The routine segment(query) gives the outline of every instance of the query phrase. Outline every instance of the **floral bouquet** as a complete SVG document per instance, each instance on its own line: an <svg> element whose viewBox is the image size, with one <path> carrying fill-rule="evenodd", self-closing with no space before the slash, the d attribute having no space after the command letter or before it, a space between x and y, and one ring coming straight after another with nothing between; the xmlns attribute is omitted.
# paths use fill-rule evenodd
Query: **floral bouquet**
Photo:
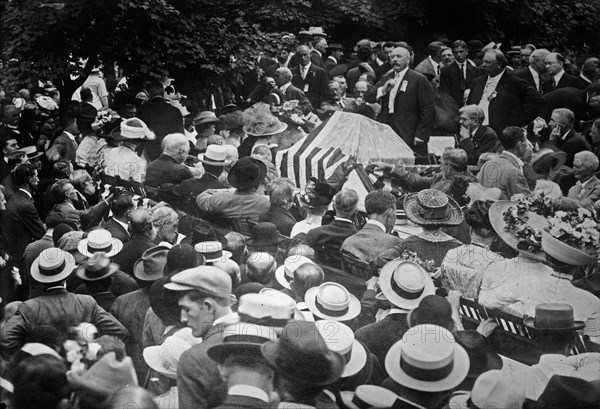
<svg viewBox="0 0 600 409"><path fill-rule="evenodd" d="M593 261L600 256L600 225L588 210L580 208L576 211L557 211L549 220L550 226L547 232L551 237L545 237L544 250L554 257L564 262L568 262L561 259L561 254L556 254L557 247L562 248L567 245L585 254L577 254L579 259Z"/></svg>
<svg viewBox="0 0 600 409"><path fill-rule="evenodd" d="M428 260L424 260L415 252L408 250L404 250L399 259L406 261L412 261L420 266L431 275L435 278L438 269L435 268L435 263L433 259Z"/></svg>
<svg viewBox="0 0 600 409"><path fill-rule="evenodd" d="M302 112L299 106L299 100L291 100L285 102L279 106L272 106L271 109L274 114L278 116L283 120L290 123L300 126L304 124L305 122L303 118Z"/></svg>
<svg viewBox="0 0 600 409"><path fill-rule="evenodd" d="M78 371L88 369L96 360L97 354L101 347L98 343L93 342L98 332L95 326L89 323L82 323L71 329L73 339L67 339L63 344L66 355L67 362L71 363L71 370Z"/></svg>

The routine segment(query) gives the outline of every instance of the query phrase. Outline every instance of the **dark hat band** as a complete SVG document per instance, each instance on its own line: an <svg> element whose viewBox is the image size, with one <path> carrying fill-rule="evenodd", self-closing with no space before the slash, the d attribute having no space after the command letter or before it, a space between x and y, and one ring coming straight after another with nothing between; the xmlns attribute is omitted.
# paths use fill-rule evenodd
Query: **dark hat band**
<svg viewBox="0 0 600 409"><path fill-rule="evenodd" d="M349 307L347 307L341 310L332 310L325 307L317 300L319 299L315 299L315 305L318 310L323 313L329 316L338 317L342 316L348 313L349 309Z"/></svg>
<svg viewBox="0 0 600 409"><path fill-rule="evenodd" d="M272 340L271 339L257 335L239 334L230 335L223 338L223 344L230 343L255 343L260 344L265 343Z"/></svg>
<svg viewBox="0 0 600 409"><path fill-rule="evenodd" d="M420 207L419 212L418 212L424 219L443 220L448 218L450 213L450 206L446 206L441 208L427 209L429 208Z"/></svg>
<svg viewBox="0 0 600 409"><path fill-rule="evenodd" d="M63 262L57 267L50 269L46 269L41 266L39 266L39 270L42 275L52 277L50 276L55 276L61 273L64 269L66 265L66 261L64 259Z"/></svg>
<svg viewBox="0 0 600 409"><path fill-rule="evenodd" d="M350 361L352 356L353 348L351 347L349 351L344 354L342 354L342 356L344 359L345 365L347 365Z"/></svg>
<svg viewBox="0 0 600 409"><path fill-rule="evenodd" d="M108 246L99 248L93 247L90 246L88 241L87 248L88 252L90 253L103 252L107 253L111 251L113 246L112 243Z"/></svg>
<svg viewBox="0 0 600 409"><path fill-rule="evenodd" d="M373 406L363 400L359 397L358 397L355 392L353 399L352 398L352 403L358 407L360 409L368 409L372 407Z"/></svg>
<svg viewBox="0 0 600 409"><path fill-rule="evenodd" d="M468 409L479 409L479 407L474 404L471 398L470 396L466 403Z"/></svg>
<svg viewBox="0 0 600 409"><path fill-rule="evenodd" d="M390 277L390 281L392 290L403 298L409 300L413 300L418 298L423 294L424 290L425 287L416 292L409 292L403 289L397 284L393 278L393 273Z"/></svg>
<svg viewBox="0 0 600 409"><path fill-rule="evenodd" d="M207 260L212 259L219 259L221 258L223 254L222 250L217 250L219 251L209 252L198 252L201 253Z"/></svg>
<svg viewBox="0 0 600 409"><path fill-rule="evenodd" d="M438 381L445 378L452 372L454 365L454 361L452 360L446 365L442 367L435 369L425 369L416 367L406 362L401 356L400 361L400 366L403 371L409 376L416 379L429 382Z"/></svg>
<svg viewBox="0 0 600 409"><path fill-rule="evenodd" d="M100 277L108 273L110 265L107 266L102 268L98 270L92 270L88 268L84 269L87 276L91 278L95 278Z"/></svg>
<svg viewBox="0 0 600 409"><path fill-rule="evenodd" d="M226 161L223 159L217 159L211 158L209 157L205 154L203 158L204 161L208 161L216 163L223 163Z"/></svg>
<svg viewBox="0 0 600 409"><path fill-rule="evenodd" d="M246 323L272 327L284 327L290 319L294 318L292 316L288 319L277 319L269 317L261 318L255 318L243 313L238 313L241 323Z"/></svg>

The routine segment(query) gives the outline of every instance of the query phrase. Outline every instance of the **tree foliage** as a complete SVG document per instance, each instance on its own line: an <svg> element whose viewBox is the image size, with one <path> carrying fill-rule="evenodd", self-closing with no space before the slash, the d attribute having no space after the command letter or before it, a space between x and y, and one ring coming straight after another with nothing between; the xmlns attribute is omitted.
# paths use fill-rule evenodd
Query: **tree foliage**
<svg viewBox="0 0 600 409"><path fill-rule="evenodd" d="M510 45L528 42L559 49L568 45L597 52L600 36L597 29L600 18L600 0L577 1L567 0L259 0L65 0L61 3L48 3L55 0L0 0L2 52L2 77L11 82L25 83L31 78L54 78L66 72L68 58L96 56L107 66L117 63L130 76L161 76L168 72L182 82L199 87L219 86L239 82L244 74L255 67L258 51L277 51L278 43L283 35L313 26L322 26L336 40L348 46L360 38L406 40L421 48L428 42L433 34L442 32L453 38L492 40Z"/></svg>

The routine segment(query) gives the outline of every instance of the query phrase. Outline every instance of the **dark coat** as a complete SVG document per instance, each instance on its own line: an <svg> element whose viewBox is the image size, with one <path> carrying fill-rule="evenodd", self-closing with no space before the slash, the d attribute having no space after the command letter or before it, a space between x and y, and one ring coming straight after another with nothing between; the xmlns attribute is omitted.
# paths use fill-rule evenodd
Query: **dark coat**
<svg viewBox="0 0 600 409"><path fill-rule="evenodd" d="M40 219L32 199L31 200L27 194L19 189L8 202L5 210L1 217L1 231L4 250L12 257L14 262L18 263L21 259L28 244L34 240L41 239L44 235L46 230L44 224Z"/></svg>
<svg viewBox="0 0 600 409"><path fill-rule="evenodd" d="M299 65L291 69L292 75L292 84L300 90L304 92L313 107L317 107L328 98L328 87L329 75L326 69L325 69L312 63L311 64L304 80L302 77Z"/></svg>
<svg viewBox="0 0 600 409"><path fill-rule="evenodd" d="M305 115L313 110L313 106L309 100L307 96L303 91L291 84L285 91L284 95L286 101L295 100L299 100L299 107Z"/></svg>
<svg viewBox="0 0 600 409"><path fill-rule="evenodd" d="M547 75L539 75L539 80L540 84L539 89L536 84L533 76L530 69L526 66L525 68L513 71L512 74L525 80L532 86L537 89L540 94L544 94L542 85L547 81Z"/></svg>
<svg viewBox="0 0 600 409"><path fill-rule="evenodd" d="M312 229L308 233L305 238L303 243L313 248L318 253L326 249L330 252L338 252L341 248L342 244L345 239L358 232L356 226L352 223L340 220L333 220L330 224Z"/></svg>
<svg viewBox="0 0 600 409"><path fill-rule="evenodd" d="M562 76L559 82L554 87L553 82L553 78L550 78L542 84L543 93L545 94L554 90L567 87L573 87L578 88L579 84L578 77L565 72Z"/></svg>
<svg viewBox="0 0 600 409"><path fill-rule="evenodd" d="M156 139L152 141L146 142L144 144L147 153L151 160L156 159L161 153L161 142L166 135L173 133L184 133L183 118L181 112L175 107L166 102L164 98L158 97L153 97L138 109L137 117L146 123L146 124L156 135Z"/></svg>
<svg viewBox="0 0 600 409"><path fill-rule="evenodd" d="M146 170L146 185L153 187L159 187L165 184L178 184L193 177L193 176L189 168L182 164L178 163L171 157L162 153L160 156L149 164Z"/></svg>
<svg viewBox="0 0 600 409"><path fill-rule="evenodd" d="M322 56L315 50L312 50L310 55L312 63L320 67L329 71L323 60Z"/></svg>
<svg viewBox="0 0 600 409"><path fill-rule="evenodd" d="M394 103L394 115L389 115L389 93L381 98L381 110L378 121L389 124L400 137L412 148L414 147L414 139L418 138L428 143L435 120L434 98L432 86L424 76L408 68L402 81L407 81L406 91L402 92L399 87ZM377 90L396 74L392 72L383 76L374 88L365 94L365 100L371 103L376 102Z"/></svg>
<svg viewBox="0 0 600 409"><path fill-rule="evenodd" d="M464 150L467 154L469 165L477 165L479 157L482 153L489 152L496 153L500 151L502 147L497 135L496 134L493 129L487 126L481 125L472 137L458 142L458 147ZM457 136L457 140L459 140L459 136Z"/></svg>
<svg viewBox="0 0 600 409"><path fill-rule="evenodd" d="M128 242L124 244L123 249L114 256L114 262L119 264L121 270L127 274L133 277L133 268L135 263L142 255L146 250L157 245L145 235L141 234L133 234Z"/></svg>
<svg viewBox="0 0 600 409"><path fill-rule="evenodd" d="M548 93L543 96L545 107L542 116L549 123L552 111L557 108L568 108L574 113L576 126L579 121L587 119L587 92L573 87L569 87L565 88L561 88Z"/></svg>
<svg viewBox="0 0 600 409"><path fill-rule="evenodd" d="M56 152L59 154L61 159L68 161L75 164L77 146L75 142L70 139L68 135L63 131L54 141L51 146L47 153L49 158Z"/></svg>
<svg viewBox="0 0 600 409"><path fill-rule="evenodd" d="M459 107L463 105L463 98L465 90L470 89L473 85L474 79L484 74L478 68L474 67L469 63L465 61L464 63L466 67L466 81L461 72L458 62L453 63L441 69L440 80L440 86L439 91L450 95L455 101Z"/></svg>
<svg viewBox="0 0 600 409"><path fill-rule="evenodd" d="M407 314L401 313L388 315L380 321L375 323L369 324L359 329L355 333L355 338L365 344L368 348L378 359L381 363L385 363L385 357L391 346L401 339L404 334L409 328L407 320Z"/></svg>
<svg viewBox="0 0 600 409"><path fill-rule="evenodd" d="M540 115L543 109L544 101L542 97L536 89L521 78L515 76L506 69L496 87L496 97L491 100L489 106L489 125L493 128L497 135L501 134L502 130L509 126L524 126ZM475 79L467 104L479 104L482 97L485 86L488 76L484 75Z"/></svg>
<svg viewBox="0 0 600 409"><path fill-rule="evenodd" d="M238 395L228 395L220 406L217 407L217 409L246 409L244 408L253 409L269 409L273 407L270 404L259 399L251 397Z"/></svg>
<svg viewBox="0 0 600 409"><path fill-rule="evenodd" d="M575 154L582 151L591 151L591 146L582 135L577 133L573 130L570 130L567 134L563 141L562 138L555 140L551 141L547 141L544 145L552 146L559 150L563 151L567 154L567 158L564 166L572 167L574 159Z"/></svg>
<svg viewBox="0 0 600 409"><path fill-rule="evenodd" d="M62 214L68 222L72 223L79 229L83 228L85 230L91 227L98 225L107 214L108 216L109 207L107 203L102 201L86 210L77 210L66 203L57 204L53 207L53 211Z"/></svg>
<svg viewBox="0 0 600 409"><path fill-rule="evenodd" d="M111 234L113 238L119 239L124 245L131 238L130 233L120 224L111 217L104 226L104 229L108 230Z"/></svg>
<svg viewBox="0 0 600 409"><path fill-rule="evenodd" d="M289 237L292 229L296 222L297 222L293 215L287 210L280 207L271 205L268 211L259 216L259 222L269 222L274 224L282 235Z"/></svg>
<svg viewBox="0 0 600 409"><path fill-rule="evenodd" d="M184 197L192 196L196 196L208 189L221 189L228 188L228 186L218 181L217 177L209 173L206 173L199 179L192 178L184 181L175 187L174 192Z"/></svg>

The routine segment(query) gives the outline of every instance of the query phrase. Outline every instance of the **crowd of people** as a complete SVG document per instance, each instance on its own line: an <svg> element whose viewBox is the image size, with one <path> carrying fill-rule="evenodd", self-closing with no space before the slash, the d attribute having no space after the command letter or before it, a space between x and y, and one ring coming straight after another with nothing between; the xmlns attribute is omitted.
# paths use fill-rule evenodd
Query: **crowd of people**
<svg viewBox="0 0 600 409"><path fill-rule="evenodd" d="M257 55L257 70L219 110L195 104L176 91L173 79L149 80L140 90L124 78L108 78L92 59L57 89L51 82L2 92L0 183L0 397L6 408L294 408L596 408L600 403L600 77L600 59L591 56L583 61L527 43L502 53L499 44L439 38L429 44L426 57L419 63L407 42L360 40L346 59L342 44L329 43L322 27L313 27L297 34L298 46L275 55ZM313 177L300 184L283 176L275 154L295 144L338 111L364 116L390 126L412 151L423 172L400 160L345 164L329 179ZM350 171L369 165L389 183L364 195L344 183ZM498 340L503 329L495 313L513 319L521 329L522 350L515 351ZM449 134L454 140L437 159L428 149L429 138ZM461 304L467 299L487 314L477 323L465 319Z"/></svg>

